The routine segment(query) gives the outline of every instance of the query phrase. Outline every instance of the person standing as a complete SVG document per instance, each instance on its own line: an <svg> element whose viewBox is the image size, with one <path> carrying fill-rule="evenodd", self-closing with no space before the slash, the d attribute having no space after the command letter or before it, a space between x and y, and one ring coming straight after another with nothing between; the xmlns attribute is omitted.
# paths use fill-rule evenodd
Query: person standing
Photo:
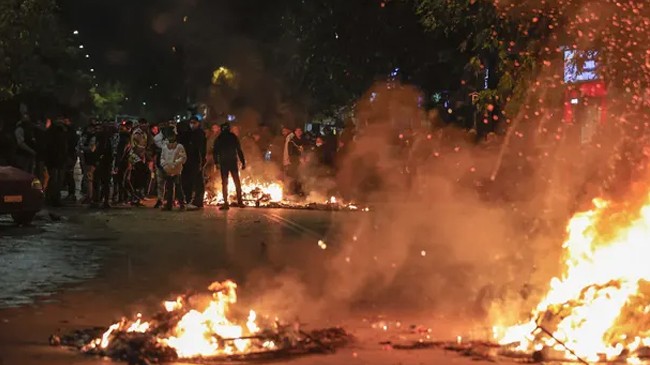
<svg viewBox="0 0 650 365"><path fill-rule="evenodd" d="M103 128L96 133L95 151L96 153L96 166L94 171L93 188L93 199L92 206L99 206L100 203L103 209L111 208L109 203L110 195L111 175L113 163L113 153L111 139L111 133L105 128Z"/></svg>
<svg viewBox="0 0 650 365"><path fill-rule="evenodd" d="M17 148L15 157L16 167L29 173L33 173L34 169L36 154L36 144L33 125L28 114L24 114L20 121L17 124L14 132L17 145Z"/></svg>
<svg viewBox="0 0 650 365"><path fill-rule="evenodd" d="M185 150L182 144L177 143L177 138L175 134L171 134L168 139L168 143L162 147L161 158L161 165L165 174L165 191L166 201L163 210L171 211L173 205L175 196L178 201L181 210L185 210L185 198L183 192L181 181L181 174L187 158Z"/></svg>
<svg viewBox="0 0 650 365"><path fill-rule="evenodd" d="M45 165L45 161L47 157L46 144L46 130L51 127L51 120L47 119L44 122L41 120L36 123L34 130L35 142L36 146L35 150L36 152L35 171L34 173L41 183L43 188L46 189L49 179L47 170Z"/></svg>
<svg viewBox="0 0 650 365"><path fill-rule="evenodd" d="M70 118L63 118L63 123L66 135L66 143L65 143L67 155L64 174L64 186L67 186L68 194L65 201L76 203L77 199L76 194L76 183L74 174L74 170L78 159L77 152L78 142L79 138Z"/></svg>
<svg viewBox="0 0 650 365"><path fill-rule="evenodd" d="M146 163L147 141L148 137L146 132L147 124L145 120L141 120L137 126L133 130L131 134L129 157L129 163L128 184L131 195L131 205L136 206L142 206L141 201L146 197L148 169Z"/></svg>
<svg viewBox="0 0 650 365"><path fill-rule="evenodd" d="M123 121L120 125L118 132L115 151L114 174L114 185L113 202L120 204L126 203L127 199L127 183L126 181L129 164L128 154L130 143L130 138L132 123L128 121Z"/></svg>
<svg viewBox="0 0 650 365"><path fill-rule="evenodd" d="M153 161L153 166L152 168L154 172L156 180L157 196L157 200L154 206L155 209L162 207L164 199L165 183L165 175L161 163L161 155L163 147L167 143L165 139L164 133L161 132L159 125L153 124L151 127L151 131L153 138L153 144L151 145L152 151L151 153Z"/></svg>
<svg viewBox="0 0 650 365"><path fill-rule="evenodd" d="M91 203L95 202L94 191L95 186L94 181L97 164L98 151L97 150L97 133L98 126L94 122L90 122L92 123L85 131L82 135L80 143L80 148L83 160L82 166L82 170L85 174L85 183L82 183L82 191L85 184L85 186L86 197L84 198L84 202Z"/></svg>
<svg viewBox="0 0 650 365"><path fill-rule="evenodd" d="M47 157L45 162L50 177L46 192L46 198L47 202L50 206L57 207L61 206L61 191L64 184L66 163L68 158L67 143L68 138L66 128L63 121L59 119L46 131L46 145Z"/></svg>
<svg viewBox="0 0 650 365"><path fill-rule="evenodd" d="M222 191L224 204L219 210L228 210L230 205L228 199L228 182L229 174L233 178L235 185L237 197L237 202L239 207L244 207L240 177L239 176L239 162L241 162L241 169L244 170L246 166L245 158L239 140L236 135L231 132L229 123L224 123L221 127L221 133L215 141L214 148L214 162L219 165L222 182Z"/></svg>
<svg viewBox="0 0 650 365"><path fill-rule="evenodd" d="M206 163L206 145L207 141L205 133L198 118L192 117L190 121L189 143L186 149L187 153L187 161L185 164L183 174L188 174L189 184L189 191L185 191L185 197L189 204L187 209L199 209L203 207L203 202L205 190L204 171L204 167Z"/></svg>

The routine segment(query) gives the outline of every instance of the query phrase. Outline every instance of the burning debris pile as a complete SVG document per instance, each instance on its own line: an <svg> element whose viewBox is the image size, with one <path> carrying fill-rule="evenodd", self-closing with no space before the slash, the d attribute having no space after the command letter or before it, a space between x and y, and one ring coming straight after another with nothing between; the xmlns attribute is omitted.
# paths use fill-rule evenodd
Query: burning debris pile
<svg viewBox="0 0 650 365"><path fill-rule="evenodd" d="M297 209L339 211L369 211L369 207L360 207L353 203L346 202L333 196L328 199L324 198L313 201L292 201L284 197L284 188L282 184L278 182L263 182L248 178L242 179L242 186L243 200L244 204L250 207ZM212 189L217 192L216 195L205 194L205 204L212 206L223 204L224 200L221 191L221 187L220 183ZM228 193L230 201L236 201L236 194L235 185L231 177L230 179Z"/></svg>
<svg viewBox="0 0 650 365"><path fill-rule="evenodd" d="M549 291L532 313L531 320L523 324L503 329L495 328L495 335L511 354L530 354L537 360L561 359L584 362L611 361L637 363L650 358L650 269L646 259L650 254L650 196L643 204L631 209L629 204L623 209L601 200L595 200L593 210L575 214L568 226L568 238L564 244L565 256L565 269L562 276L551 281Z"/></svg>
<svg viewBox="0 0 650 365"><path fill-rule="evenodd" d="M299 324L282 324L278 319L259 318L253 309L247 313L239 313L232 307L237 301L236 291L237 285L231 281L210 284L211 298L205 303L199 305L200 300L187 296L163 303L165 310L146 321L140 313L133 319L123 319L107 328L96 328L74 332L64 336L51 336L50 341L51 345L73 347L85 354L107 357L139 364L170 362L179 359L186 361L221 360L226 361L264 359L271 359L315 353L328 353L346 345L352 337L340 328L331 328L307 332L302 330Z"/></svg>

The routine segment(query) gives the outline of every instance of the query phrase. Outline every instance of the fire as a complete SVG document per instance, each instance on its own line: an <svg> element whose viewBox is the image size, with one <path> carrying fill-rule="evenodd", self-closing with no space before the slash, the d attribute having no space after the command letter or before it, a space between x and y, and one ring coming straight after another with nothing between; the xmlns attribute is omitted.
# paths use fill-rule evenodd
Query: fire
<svg viewBox="0 0 650 365"><path fill-rule="evenodd" d="M209 288L212 293L212 298L204 309L189 308L189 304L180 297L172 301L162 303L169 315L178 315L178 320L173 328L169 329L163 334L158 334L155 338L159 344L173 349L179 358L215 357L225 355L240 354L260 350L255 347L251 339L262 331L261 327L257 324L257 313L251 309L244 324L239 324L231 318L232 306L237 303L236 284L230 281L212 283ZM152 327L151 323L142 320L142 315L138 314L135 321L123 320L110 326L101 338L96 339L87 345L84 350L90 351L98 347L105 349L109 347L112 341L119 337L119 332L134 333L148 333ZM271 350L275 348L273 341L266 340L260 345L261 349Z"/></svg>
<svg viewBox="0 0 650 365"><path fill-rule="evenodd" d="M258 181L251 178L242 178L241 180L244 203L252 206L257 204L258 202L266 204L271 203L279 203L283 201L284 195L284 189L282 184L278 182L268 182ZM207 192L204 200L206 200L208 204L214 205L219 204L224 202L224 200L221 188L221 181L217 181L213 187L213 191L217 192L215 197L209 197ZM231 177L229 178L228 193L231 200L236 200L236 191L234 182Z"/></svg>
<svg viewBox="0 0 650 365"><path fill-rule="evenodd" d="M600 200L594 200L594 209L574 215L567 227L568 238L563 246L565 258L564 275L551 279L549 291L533 311L529 322L506 329L499 339L500 344L518 344L515 350L524 352L539 351L544 348L551 349L566 359L589 361L601 361L626 360L630 363L638 363L638 356L650 343L650 300L650 265L645 261L650 255L650 196L641 207L630 212L615 211L611 203Z"/></svg>

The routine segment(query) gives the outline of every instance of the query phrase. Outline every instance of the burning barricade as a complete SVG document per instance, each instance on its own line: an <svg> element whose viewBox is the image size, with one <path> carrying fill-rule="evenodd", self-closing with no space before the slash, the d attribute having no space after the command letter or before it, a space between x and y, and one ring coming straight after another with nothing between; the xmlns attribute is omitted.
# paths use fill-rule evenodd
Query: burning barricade
<svg viewBox="0 0 650 365"><path fill-rule="evenodd" d="M645 261L650 255L650 198L646 198L644 204L619 207L601 200L594 200L594 209L574 215L568 226L568 237L563 246L565 267L562 276L552 279L549 291L533 311L529 322L515 326L501 329L495 327L495 334L504 351L512 355L527 354L535 360L568 360L586 363L599 362L616 362L639 363L650 358L650 265Z"/></svg>
<svg viewBox="0 0 650 365"><path fill-rule="evenodd" d="M252 207L319 210L342 211L369 211L369 207L361 207L354 203L346 202L341 199L334 196L327 198L321 197L316 194L311 194L305 199L285 197L283 184L280 182L267 182L255 179L251 177L245 177L241 179L243 202L246 206ZM204 201L205 205L212 206L222 205L224 201L221 189L221 181L214 183L205 195ZM236 201L236 191L234 182L230 176L228 188L228 193L230 201Z"/></svg>
<svg viewBox="0 0 650 365"><path fill-rule="evenodd" d="M185 361L266 359L315 353L328 353L346 345L352 337L339 327L305 332L298 323L288 324L281 323L278 319L260 318L255 311L240 312L233 306L237 303L236 284L230 281L212 283L209 288L211 295L208 301L195 300L190 296L184 296L163 303L164 310L147 320L140 313L133 319L123 319L107 328L96 328L79 331L63 336L50 336L51 345L73 347L85 354L107 357L132 363L168 362L181 359Z"/></svg>

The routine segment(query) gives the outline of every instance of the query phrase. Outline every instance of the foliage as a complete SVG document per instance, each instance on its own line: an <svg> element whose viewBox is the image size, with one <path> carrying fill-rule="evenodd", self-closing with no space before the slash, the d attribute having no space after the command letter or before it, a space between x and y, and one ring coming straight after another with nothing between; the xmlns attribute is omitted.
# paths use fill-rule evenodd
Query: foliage
<svg viewBox="0 0 650 365"><path fill-rule="evenodd" d="M28 95L48 95L63 104L80 104L87 94L90 78L76 67L79 56L79 49L72 44L72 40L67 36L59 23L55 0L1 0L0 5L0 101L13 99Z"/></svg>
<svg viewBox="0 0 650 365"><path fill-rule="evenodd" d="M125 92L121 84L117 82L113 83L109 83L105 84L100 87L95 87L91 88L90 93L92 98L94 109L94 114L101 118L112 118L121 112L122 105L125 99Z"/></svg>
<svg viewBox="0 0 650 365"><path fill-rule="evenodd" d="M453 45L455 38L435 37L425 31L410 3L399 1L362 1L334 0L329 1L294 1L288 6L282 21L286 34L285 38L297 40L292 50L292 56L287 64L287 77L298 92L312 96L309 103L312 114L323 112L334 115L336 110L357 100L378 80L386 80L394 70L399 69L397 77L407 83L412 83L431 92L453 88L464 68L455 61L460 51Z"/></svg>

